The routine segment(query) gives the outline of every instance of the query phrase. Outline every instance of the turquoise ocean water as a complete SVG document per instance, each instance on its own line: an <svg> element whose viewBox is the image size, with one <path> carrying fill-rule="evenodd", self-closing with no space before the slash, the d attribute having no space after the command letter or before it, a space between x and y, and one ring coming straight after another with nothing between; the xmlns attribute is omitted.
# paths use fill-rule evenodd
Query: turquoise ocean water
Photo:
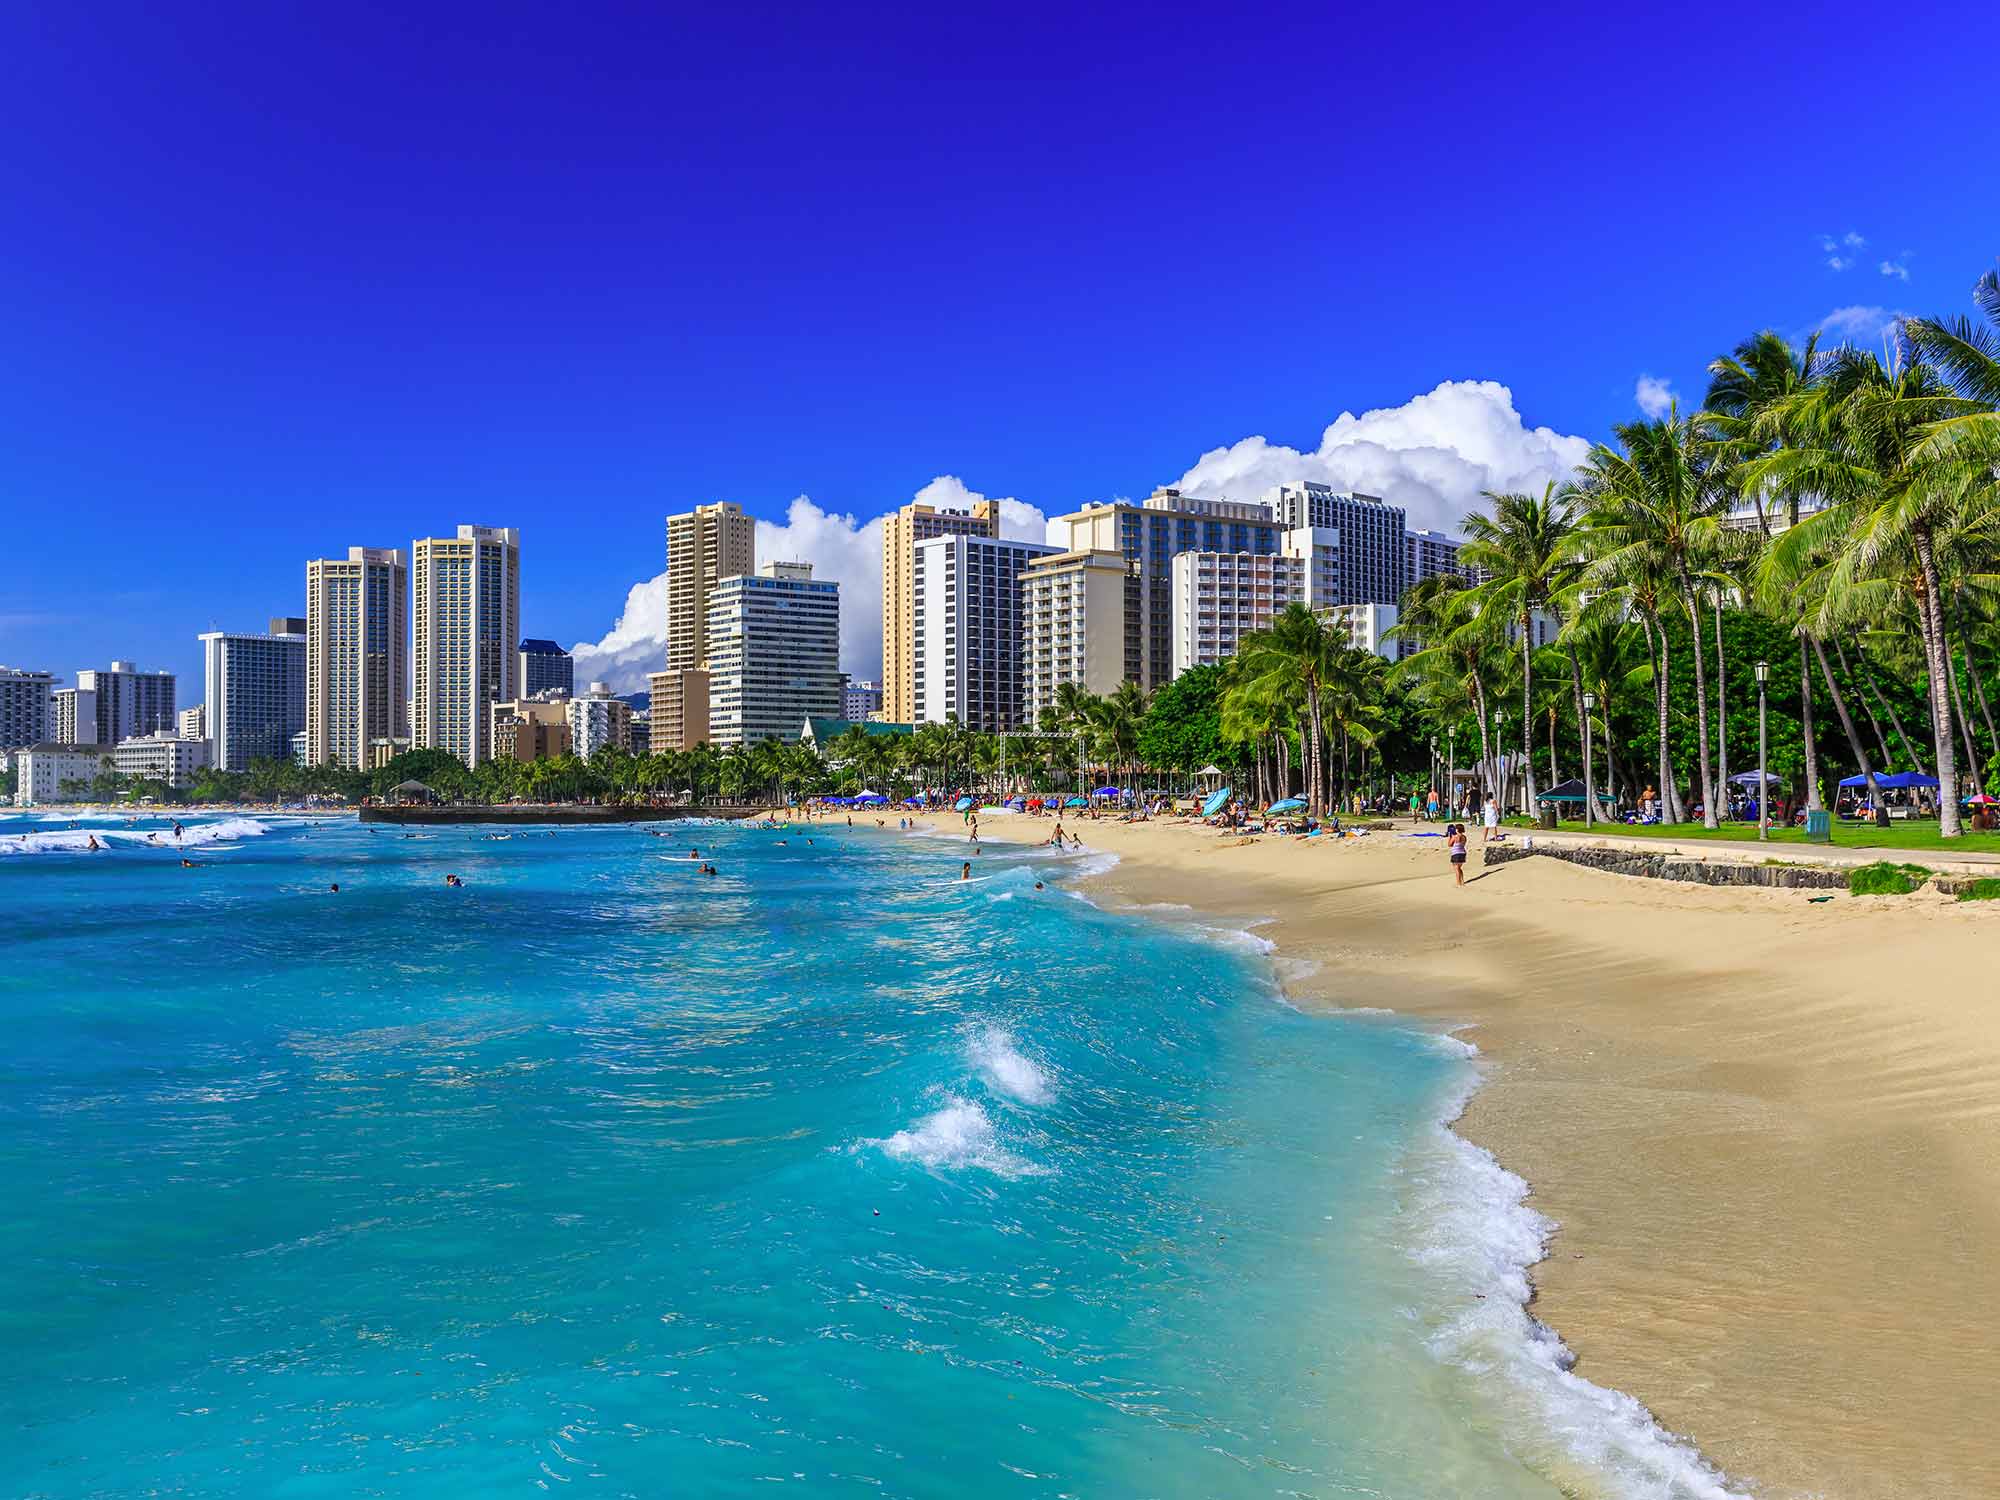
<svg viewBox="0 0 2000 1500"><path fill-rule="evenodd" d="M419 836L289 818L191 820L192 871L119 820L87 823L114 847L88 856L66 823L31 814L0 820L0 1202L0 1417L9 1433L5 1493L24 1496L680 1495L1061 1496L1711 1497L1732 1491L1626 1398L1579 1381L1520 1305L1542 1232L1511 1177L1442 1128L1476 1078L1465 1046L1374 1016L1306 1015L1284 1004L1257 945L1170 914L1109 914L1066 892L1080 860L988 844L970 883L955 881L964 844L889 829L445 831Z"/></svg>

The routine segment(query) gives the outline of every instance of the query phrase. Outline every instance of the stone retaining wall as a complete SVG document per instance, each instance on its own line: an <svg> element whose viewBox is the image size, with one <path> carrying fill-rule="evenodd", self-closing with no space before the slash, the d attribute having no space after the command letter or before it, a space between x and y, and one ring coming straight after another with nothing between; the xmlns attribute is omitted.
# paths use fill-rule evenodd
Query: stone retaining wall
<svg viewBox="0 0 2000 1500"><path fill-rule="evenodd" d="M1752 886L1774 888L1847 889L1846 869L1799 865L1759 865L1702 860L1675 854L1658 854L1625 849L1540 843L1531 848L1512 842L1485 848L1485 863L1497 864L1530 857L1546 857L1623 875L1682 881L1712 886Z"/></svg>

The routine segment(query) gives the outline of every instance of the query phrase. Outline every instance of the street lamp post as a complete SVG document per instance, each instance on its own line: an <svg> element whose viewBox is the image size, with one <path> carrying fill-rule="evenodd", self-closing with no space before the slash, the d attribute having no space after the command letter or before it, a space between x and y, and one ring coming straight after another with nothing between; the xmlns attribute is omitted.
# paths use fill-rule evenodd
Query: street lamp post
<svg viewBox="0 0 2000 1500"><path fill-rule="evenodd" d="M1758 837L1760 841L1768 840L1769 824L1769 810L1768 805L1769 779L1767 765L1768 744L1767 739L1767 687L1770 670L1768 661L1758 660L1754 668L1758 691L1759 713L1759 748L1758 785L1759 819Z"/></svg>
<svg viewBox="0 0 2000 1500"><path fill-rule="evenodd" d="M1585 825L1588 830L1594 820L1594 787L1591 742L1591 717L1596 705L1596 696L1594 692L1585 692L1582 697L1584 714L1585 760Z"/></svg>

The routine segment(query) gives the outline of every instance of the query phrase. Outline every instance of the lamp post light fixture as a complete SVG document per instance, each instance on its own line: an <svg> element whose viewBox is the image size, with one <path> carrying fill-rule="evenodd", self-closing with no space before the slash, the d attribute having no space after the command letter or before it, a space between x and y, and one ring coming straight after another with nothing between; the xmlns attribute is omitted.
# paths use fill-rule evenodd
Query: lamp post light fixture
<svg viewBox="0 0 2000 1500"><path fill-rule="evenodd" d="M1759 820L1758 837L1760 841L1768 841L1769 825L1769 810L1768 805L1769 779L1767 765L1768 746L1767 725L1767 691L1770 669L1768 661L1760 660L1755 663L1754 672L1758 690L1759 714L1759 742L1758 789Z"/></svg>
<svg viewBox="0 0 2000 1500"><path fill-rule="evenodd" d="M1594 823L1594 791L1591 737L1591 716L1596 706L1596 694L1588 691L1581 695L1584 713L1585 765L1585 787L1584 818L1586 829Z"/></svg>

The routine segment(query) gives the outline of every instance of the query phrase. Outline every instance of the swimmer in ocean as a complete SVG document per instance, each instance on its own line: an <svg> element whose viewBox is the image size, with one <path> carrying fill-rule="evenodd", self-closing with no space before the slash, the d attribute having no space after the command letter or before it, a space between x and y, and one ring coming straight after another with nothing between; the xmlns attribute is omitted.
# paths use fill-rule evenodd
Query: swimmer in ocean
<svg viewBox="0 0 2000 1500"><path fill-rule="evenodd" d="M961 881L966 881L970 879L970 874L971 866L969 861L965 861L962 864Z"/></svg>

